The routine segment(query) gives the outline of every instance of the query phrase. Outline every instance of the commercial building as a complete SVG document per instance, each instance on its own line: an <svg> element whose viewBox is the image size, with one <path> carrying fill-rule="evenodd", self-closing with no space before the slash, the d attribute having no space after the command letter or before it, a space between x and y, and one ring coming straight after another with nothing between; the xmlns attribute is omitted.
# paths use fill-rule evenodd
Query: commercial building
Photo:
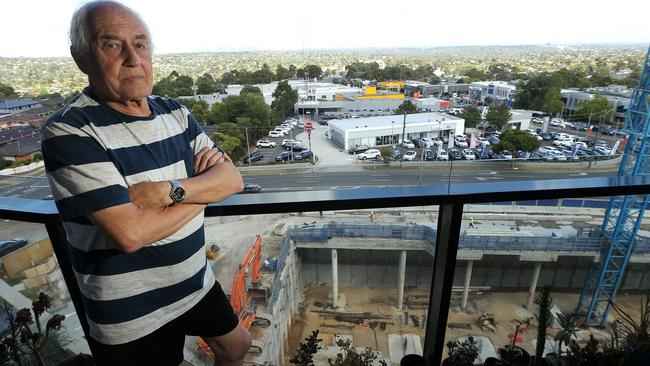
<svg viewBox="0 0 650 366"><path fill-rule="evenodd" d="M320 115L324 114L332 116L361 117L380 116L391 115L407 100L411 101L420 111L443 111L448 109L449 105L447 101L435 98L415 98L407 97L401 93L389 91L378 91L376 87L372 86L367 86L361 93L357 91L336 92L331 99L320 99L302 100L295 104L294 109L297 115Z"/></svg>
<svg viewBox="0 0 650 366"><path fill-rule="evenodd" d="M482 81L480 82L472 82L469 86L469 95L471 99L484 103L486 98L488 97L492 98L494 102L498 104L503 103L507 103L511 105L513 100L513 96L516 90L516 86L503 81Z"/></svg>
<svg viewBox="0 0 650 366"><path fill-rule="evenodd" d="M615 112L612 118L616 121L620 121L624 120L631 100L630 98L632 91L624 86L616 85L611 85L607 87L589 88L582 90L577 88L561 89L561 97L565 105L565 109L571 114L578 111L582 102L594 99L596 95L600 95L606 98ZM578 118L586 119L583 115Z"/></svg>
<svg viewBox="0 0 650 366"><path fill-rule="evenodd" d="M328 128L328 136L332 142L344 150L348 150L358 145L376 146L396 144L401 143L403 131L407 139L422 137L436 138L464 134L464 119L442 113L429 113L407 114L405 124L403 115L395 115L337 120L330 121Z"/></svg>

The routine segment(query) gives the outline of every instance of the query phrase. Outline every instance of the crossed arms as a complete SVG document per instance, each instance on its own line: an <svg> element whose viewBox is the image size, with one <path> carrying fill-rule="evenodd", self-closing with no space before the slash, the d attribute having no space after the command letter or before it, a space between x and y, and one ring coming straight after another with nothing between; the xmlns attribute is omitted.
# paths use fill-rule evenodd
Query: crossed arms
<svg viewBox="0 0 650 366"><path fill-rule="evenodd" d="M205 147L195 155L194 176L180 181L186 191L186 197L183 203L174 205L169 195L170 183L166 181L158 182L142 182L131 186L128 190L132 202L96 211L89 215L90 220L107 234L119 249L128 253L134 252L146 245L165 238L176 232L205 208L207 203L221 201L243 190L243 179L228 156L218 150Z"/></svg>

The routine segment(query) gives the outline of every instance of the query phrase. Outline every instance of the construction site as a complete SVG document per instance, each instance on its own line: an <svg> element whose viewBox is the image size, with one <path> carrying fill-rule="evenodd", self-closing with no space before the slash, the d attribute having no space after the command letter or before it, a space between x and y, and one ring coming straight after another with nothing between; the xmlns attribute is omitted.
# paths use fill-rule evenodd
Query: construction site
<svg viewBox="0 0 650 366"><path fill-rule="evenodd" d="M338 340L349 340L353 347L370 348L389 365L397 365L404 354L422 353L431 279L438 207L412 207L407 209L386 209L372 212L354 211L211 218L206 219L206 234L213 270L224 288L230 294L231 304L253 336L253 345L247 357L247 364L264 365L288 365L290 358L312 331L318 330L322 348L315 357L316 364L327 364L341 349L335 345ZM532 206L520 206L513 202L508 205L472 205L466 210L456 266L446 339L455 340L463 336L483 337L485 353L507 344L518 325L517 343L533 353L536 333L534 295L541 286L549 285L553 288L554 312L574 313L591 264L600 258L599 244L594 232L602 222L605 209ZM633 311L638 305L638 293L650 289L650 239L650 226L643 225L638 242L617 302L622 307ZM185 358L197 365L210 364L210 352L202 341L188 338L187 349L193 351ZM609 339L609 330L583 327L577 338L586 341L592 335L599 340ZM549 338L558 329L549 328ZM261 235L250 234L254 227Z"/></svg>

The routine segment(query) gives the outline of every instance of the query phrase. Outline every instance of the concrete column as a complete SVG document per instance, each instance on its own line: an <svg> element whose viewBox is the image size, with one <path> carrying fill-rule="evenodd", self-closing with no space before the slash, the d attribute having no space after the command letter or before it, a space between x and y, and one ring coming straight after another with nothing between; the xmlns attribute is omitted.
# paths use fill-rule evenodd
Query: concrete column
<svg viewBox="0 0 650 366"><path fill-rule="evenodd" d="M532 279L529 290L529 294L528 298L527 307L530 310L532 310L534 300L535 296L536 288L540 273L541 272L542 262L537 262L536 261Z"/></svg>
<svg viewBox="0 0 650 366"><path fill-rule="evenodd" d="M335 309L338 305L338 265L337 252L336 248L331 250L332 262L332 305Z"/></svg>
<svg viewBox="0 0 650 366"><path fill-rule="evenodd" d="M400 310L403 308L404 292L405 282L406 260L406 251L402 250L400 253L399 264L398 274L397 303L396 307Z"/></svg>
<svg viewBox="0 0 650 366"><path fill-rule="evenodd" d="M465 310L467 303L469 290L471 278L471 276L473 268L473 260L469 260L467 264L464 282L464 286L462 300L461 308Z"/></svg>

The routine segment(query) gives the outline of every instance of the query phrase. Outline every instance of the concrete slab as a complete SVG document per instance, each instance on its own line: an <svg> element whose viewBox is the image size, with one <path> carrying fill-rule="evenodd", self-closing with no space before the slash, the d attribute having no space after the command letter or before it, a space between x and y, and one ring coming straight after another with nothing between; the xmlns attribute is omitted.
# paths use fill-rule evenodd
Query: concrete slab
<svg viewBox="0 0 650 366"><path fill-rule="evenodd" d="M525 262L553 262L557 261L559 254L551 252L527 252L520 256L520 261Z"/></svg>
<svg viewBox="0 0 650 366"><path fill-rule="evenodd" d="M415 354L422 355L423 353L420 336L415 334L406 334L402 335L396 334L389 334L388 339L390 359L393 364L399 364L401 359L408 354Z"/></svg>
<svg viewBox="0 0 650 366"><path fill-rule="evenodd" d="M473 250L458 250L457 255L457 260L481 260L483 257L483 251Z"/></svg>

